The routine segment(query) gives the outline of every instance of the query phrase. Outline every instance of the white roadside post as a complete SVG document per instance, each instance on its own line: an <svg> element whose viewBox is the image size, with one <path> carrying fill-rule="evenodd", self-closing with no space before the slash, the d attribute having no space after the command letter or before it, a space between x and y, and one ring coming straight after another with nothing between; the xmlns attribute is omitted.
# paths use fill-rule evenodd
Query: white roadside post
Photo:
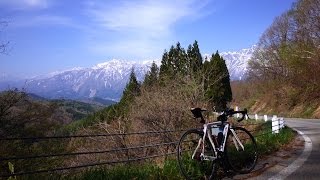
<svg viewBox="0 0 320 180"><path fill-rule="evenodd" d="M279 118L280 129L284 128L284 118L282 117L283 118Z"/></svg>
<svg viewBox="0 0 320 180"><path fill-rule="evenodd" d="M259 115L255 114L255 120L258 120L258 116Z"/></svg>
<svg viewBox="0 0 320 180"><path fill-rule="evenodd" d="M264 115L264 118L265 122L268 121L268 116L266 115Z"/></svg>
<svg viewBox="0 0 320 180"><path fill-rule="evenodd" d="M274 115L272 119L272 133L274 134L275 133L279 133L279 123L278 119L276 115Z"/></svg>
<svg viewBox="0 0 320 180"><path fill-rule="evenodd" d="M237 105L235 108L235 111L239 111L239 107ZM236 115L236 118L239 118L240 116L238 112Z"/></svg>

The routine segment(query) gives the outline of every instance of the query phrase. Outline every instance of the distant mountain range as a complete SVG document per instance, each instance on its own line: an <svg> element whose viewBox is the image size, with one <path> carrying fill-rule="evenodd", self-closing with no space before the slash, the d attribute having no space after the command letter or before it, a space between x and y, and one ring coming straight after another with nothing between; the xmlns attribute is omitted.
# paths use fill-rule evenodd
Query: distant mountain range
<svg viewBox="0 0 320 180"><path fill-rule="evenodd" d="M26 80L12 81L0 81L0 90L6 89L9 87L25 88L27 92L33 93L39 96L54 99L58 98L73 99L88 99L98 97L106 100L108 99L118 101L129 78L131 69L134 68L138 81L143 81L145 75L149 70L153 61L160 65L160 59L139 62L119 60L114 59L100 64L98 64L90 68L75 68L60 72L56 72ZM250 59L255 47L254 45L252 48L242 50L235 52L224 52L220 53L225 59L230 74L231 80L240 80L244 78L247 68L248 60Z"/></svg>
<svg viewBox="0 0 320 180"><path fill-rule="evenodd" d="M37 77L37 78L28 80L26 84L27 91L29 91L39 95L51 98L60 98L77 99L99 97L106 99L117 100L121 97L123 89L125 86L129 77L131 69L134 68L135 72L139 81L143 80L145 74L148 70L151 62L145 63L132 62L116 60L112 60L107 62L99 64L93 67L89 68L79 68L57 73L44 77L45 78Z"/></svg>

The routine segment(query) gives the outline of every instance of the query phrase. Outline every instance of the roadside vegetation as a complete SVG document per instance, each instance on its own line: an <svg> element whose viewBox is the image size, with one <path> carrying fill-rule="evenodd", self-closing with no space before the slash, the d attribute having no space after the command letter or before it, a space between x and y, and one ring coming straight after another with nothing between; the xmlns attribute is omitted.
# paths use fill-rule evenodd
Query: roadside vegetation
<svg viewBox="0 0 320 180"><path fill-rule="evenodd" d="M52 179L80 179L84 180L107 179L153 179L184 179L180 172L176 158L176 154L171 155L173 156L168 156L161 164L157 163L156 164L156 160L150 160L142 163L132 162L134 163L123 164L106 167L99 167L88 169L80 173L71 175L56 175L52 176ZM258 148L259 159L264 156L270 155L283 147L292 141L296 134L293 130L287 127L283 128L278 134L271 134L271 122L258 121L257 125L253 127L252 122L248 122L244 123L245 127L255 132L256 140ZM39 177L47 177L45 176L36 176Z"/></svg>

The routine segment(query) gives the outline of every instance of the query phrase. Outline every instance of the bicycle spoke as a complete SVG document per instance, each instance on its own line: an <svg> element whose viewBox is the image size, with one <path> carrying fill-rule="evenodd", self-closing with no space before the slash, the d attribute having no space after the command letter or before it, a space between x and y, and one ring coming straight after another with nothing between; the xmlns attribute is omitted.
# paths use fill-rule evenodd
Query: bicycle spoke
<svg viewBox="0 0 320 180"><path fill-rule="evenodd" d="M254 167L256 163L257 159L257 148L256 143L253 137L248 131L243 128L238 127L233 129L235 133L234 134L230 132L230 133L227 140L225 151L225 155L228 161L229 166L236 171L242 173L246 173L251 171Z"/></svg>
<svg viewBox="0 0 320 180"><path fill-rule="evenodd" d="M185 177L187 179L208 179L212 176L214 169L214 162L210 156L212 156L213 158L214 152L212 146L210 145L208 140L206 140L205 145L205 157L209 157L208 160L204 160L204 157L201 157L202 147L203 143L201 139L203 133L198 131L199 130L190 130L185 133L180 140L179 144L178 145L178 162L182 173ZM195 142L194 139L198 139Z"/></svg>

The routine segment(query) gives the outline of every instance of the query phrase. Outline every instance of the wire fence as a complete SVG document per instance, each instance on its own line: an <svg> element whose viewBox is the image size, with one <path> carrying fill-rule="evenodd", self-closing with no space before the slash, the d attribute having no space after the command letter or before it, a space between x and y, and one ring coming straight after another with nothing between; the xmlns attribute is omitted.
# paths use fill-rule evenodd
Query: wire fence
<svg viewBox="0 0 320 180"><path fill-rule="evenodd" d="M0 163L5 162L21 160L26 160L59 157L89 155L97 154L118 153L122 151L127 151L140 149L153 148L163 147L170 146L174 146L179 142L175 141L171 142L167 142L147 144L128 147L94 151L75 152L67 153L57 153L47 154L31 155L17 156L3 157L2 158L0 154ZM8 174L0 174L0 178L4 178L12 176L18 176L34 174L55 172L56 171L63 171L73 169L79 169L89 167L105 165L117 164L133 162L156 158L159 157L168 156L177 152L173 151L159 154L155 154L142 157L129 158L125 158L120 160L107 161L87 164L74 166L62 167L30 171L16 172ZM63 136L57 136L35 137L1 137L0 141L12 142L17 141L26 141L33 140L31 141L46 140L58 140L74 138L87 138L102 137L125 136L134 136L132 135L146 136L151 134L156 135L170 133L180 133L187 130L181 129L183 130L176 130L154 131L135 132L127 133L98 134L77 135Z"/></svg>
<svg viewBox="0 0 320 180"><path fill-rule="evenodd" d="M149 131L141 132L123 133L116 133L104 134L100 134L76 135L58 136L54 136L36 137L0 137L0 141L4 141L21 140L40 140L57 139L61 139L80 138L84 138L101 137L120 136L137 135L156 134L166 133L184 131L186 130L167 130L165 131Z"/></svg>
<svg viewBox="0 0 320 180"><path fill-rule="evenodd" d="M98 162L72 166L63 167L59 167L44 169L30 171L26 171L14 172L6 174L0 174L0 178L6 178L12 176L18 176L35 174L44 173L50 173L58 171L64 171L72 169L78 169L97 166L117 164L134 162L157 158L158 157L169 156L175 154L176 145L178 144L177 138L175 141L169 142L154 143L150 144L139 145L121 148L108 149L104 150L88 151L79 152L61 153L40 154L36 155L15 156L3 157L0 156L0 162L6 162L20 160L25 160L38 159L58 157L75 156L88 155L98 154L117 153L123 151L137 150L139 149L167 147L172 147L170 151L163 153L148 155L141 157L128 158L116 160ZM137 132L127 133L100 134L84 135L57 136L35 137L0 137L0 144L2 140L3 141L10 142L17 141L40 140L45 140L58 139L56 140L75 138L83 138L104 137L121 136L144 135L148 135L152 134L156 135L170 133L180 133L186 131L184 128L183 130L176 130L154 131ZM238 126L259 126L260 128L249 131L256 137L272 134L276 131L272 129L275 126L280 126L278 127L285 125L283 120L283 124L271 125L264 125L259 122L253 123L241 124ZM260 134L255 134L255 132L263 132Z"/></svg>
<svg viewBox="0 0 320 180"><path fill-rule="evenodd" d="M177 152L170 152L168 153L155 155L143 157L131 159L122 160L118 161L110 161L95 163L88 164L76 166L63 167L50 169L37 170L33 171L22 172L14 173L10 174L2 175L0 177L7 177L16 176L27 175L43 173L48 173L58 171L68 170L73 169L87 168L88 167L98 166L112 164L125 163L138 161L155 158L158 157L171 155Z"/></svg>

